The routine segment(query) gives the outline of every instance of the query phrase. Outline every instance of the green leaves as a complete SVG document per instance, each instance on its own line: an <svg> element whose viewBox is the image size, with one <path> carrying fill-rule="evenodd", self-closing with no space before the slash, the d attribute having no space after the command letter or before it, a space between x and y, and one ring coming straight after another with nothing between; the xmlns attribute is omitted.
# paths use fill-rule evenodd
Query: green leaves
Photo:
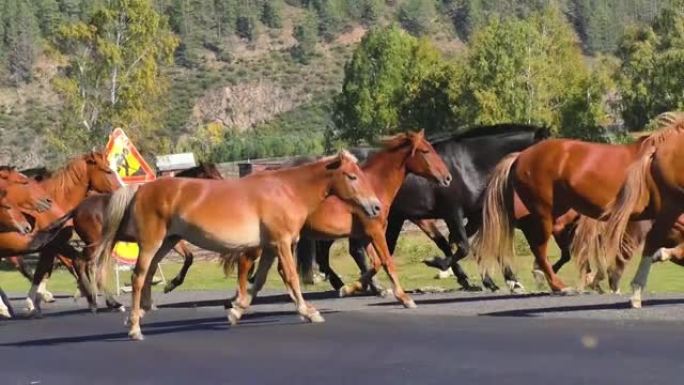
<svg viewBox="0 0 684 385"><path fill-rule="evenodd" d="M108 2L108 7L96 9L88 20L63 24L59 29L55 44L60 53L69 60L61 75L52 80L55 90L61 94L64 100L62 125L52 132L51 142L54 146L69 153L82 151L94 145L101 145L113 127L122 126L143 150L153 150L159 142L152 139L156 130L160 129L161 98L167 90L166 80L162 73L162 66L172 63L173 53L178 44L178 38L169 31L166 19L157 13L149 0L115 0Z"/></svg>
<svg viewBox="0 0 684 385"><path fill-rule="evenodd" d="M652 118L663 112L671 110L684 109L684 38L684 1L674 0L671 7L663 9L650 26L631 27L621 41L618 52L622 64L617 74L617 81L621 95L620 106L623 119L628 128L636 130L642 129Z"/></svg>

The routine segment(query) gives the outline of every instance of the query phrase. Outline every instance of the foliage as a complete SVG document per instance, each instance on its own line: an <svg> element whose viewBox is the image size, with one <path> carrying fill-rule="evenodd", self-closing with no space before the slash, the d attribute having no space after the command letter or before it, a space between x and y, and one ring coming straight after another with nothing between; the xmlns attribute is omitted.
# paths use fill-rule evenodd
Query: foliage
<svg viewBox="0 0 684 385"><path fill-rule="evenodd" d="M62 74L54 79L54 86L64 99L63 124L51 133L53 146L66 154L83 151L93 145L100 144L113 127L121 126L126 128L133 140L141 144L143 150L153 150L159 141L149 140L159 127L161 98L166 92L166 81L161 72L162 67L171 63L178 40L168 29L167 21L154 10L149 0L111 0L106 7L100 8L94 12L88 22L75 22L62 25L59 29L56 47L68 60Z"/></svg>
<svg viewBox="0 0 684 385"><path fill-rule="evenodd" d="M663 9L650 26L634 27L628 30L621 42L618 54L622 62L617 77L621 98L620 104L623 120L628 128L638 130L644 127L650 119L665 111L680 109L684 109L684 33L684 1L673 2L673 7Z"/></svg>
<svg viewBox="0 0 684 385"><path fill-rule="evenodd" d="M295 60L303 64L308 64L315 53L318 36L317 33L317 22L315 14L309 12L300 24L296 25L294 31L294 36L297 41L297 45L292 48L292 55Z"/></svg>
<svg viewBox="0 0 684 385"><path fill-rule="evenodd" d="M470 123L488 124L508 121L544 124L559 128L565 135L572 135L575 130L583 131L596 128L603 120L605 114L602 101L606 84L594 82L590 72L584 63L574 33L557 8L551 7L542 12L533 13L525 20L511 18L503 19L492 19L489 24L474 33L465 65L457 112L461 120Z"/></svg>
<svg viewBox="0 0 684 385"><path fill-rule="evenodd" d="M36 59L36 53L37 49L35 42L39 33L38 23L33 11L32 5L30 0L0 0L0 6L3 10L0 16L0 38L4 49L0 53L6 62L9 79L15 83L27 82L31 80L32 76L32 67Z"/></svg>
<svg viewBox="0 0 684 385"><path fill-rule="evenodd" d="M436 16L435 4L434 0L409 0L401 6L399 13L399 20L403 28L412 33L413 35L420 36L427 34L430 30L433 20Z"/></svg>
<svg viewBox="0 0 684 385"><path fill-rule="evenodd" d="M345 67L345 75L342 91L336 99L334 107L335 137L354 143L362 141L373 142L380 136L408 128L425 128L428 132L444 129L444 124L452 118L447 87L455 75L452 67L447 67L440 54L428 40L414 38L396 26L392 26L388 28L371 30L364 38Z"/></svg>

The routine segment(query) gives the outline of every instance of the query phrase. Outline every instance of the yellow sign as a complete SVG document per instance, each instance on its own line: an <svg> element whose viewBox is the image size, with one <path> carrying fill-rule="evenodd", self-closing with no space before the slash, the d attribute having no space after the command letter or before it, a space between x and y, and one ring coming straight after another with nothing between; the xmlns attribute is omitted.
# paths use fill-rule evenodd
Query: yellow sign
<svg viewBox="0 0 684 385"><path fill-rule="evenodd" d="M115 171L122 184L135 184L144 183L155 179L155 174L121 128L116 128L110 136L106 151L106 155L111 169ZM138 243L118 242L113 249L113 255L119 263L126 264L135 264L137 260L139 252Z"/></svg>

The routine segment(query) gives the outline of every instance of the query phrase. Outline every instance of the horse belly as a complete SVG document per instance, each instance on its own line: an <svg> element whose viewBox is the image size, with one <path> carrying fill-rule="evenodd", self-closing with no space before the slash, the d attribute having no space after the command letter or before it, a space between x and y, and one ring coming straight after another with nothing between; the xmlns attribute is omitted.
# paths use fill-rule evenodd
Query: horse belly
<svg viewBox="0 0 684 385"><path fill-rule="evenodd" d="M261 244L261 228L260 223L257 218L246 220L231 220L227 218L225 221L217 221L194 223L189 223L181 219L174 220L168 234L176 235L201 248L217 252L225 252L256 247Z"/></svg>

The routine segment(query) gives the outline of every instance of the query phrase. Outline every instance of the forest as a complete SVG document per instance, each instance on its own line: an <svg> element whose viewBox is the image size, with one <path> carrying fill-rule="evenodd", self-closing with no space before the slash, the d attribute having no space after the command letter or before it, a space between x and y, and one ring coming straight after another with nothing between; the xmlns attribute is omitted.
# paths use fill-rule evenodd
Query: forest
<svg viewBox="0 0 684 385"><path fill-rule="evenodd" d="M372 144L381 136L402 130L424 128L431 134L454 131L473 125L510 121L549 125L557 135L607 141L627 140L627 132L645 130L650 120L663 111L684 108L684 0L125 0L0 0L0 131L5 139L0 146L2 162L35 167L105 143L107 135L116 126L124 128L147 156L189 150L202 159L217 161L324 152L343 145Z"/></svg>

